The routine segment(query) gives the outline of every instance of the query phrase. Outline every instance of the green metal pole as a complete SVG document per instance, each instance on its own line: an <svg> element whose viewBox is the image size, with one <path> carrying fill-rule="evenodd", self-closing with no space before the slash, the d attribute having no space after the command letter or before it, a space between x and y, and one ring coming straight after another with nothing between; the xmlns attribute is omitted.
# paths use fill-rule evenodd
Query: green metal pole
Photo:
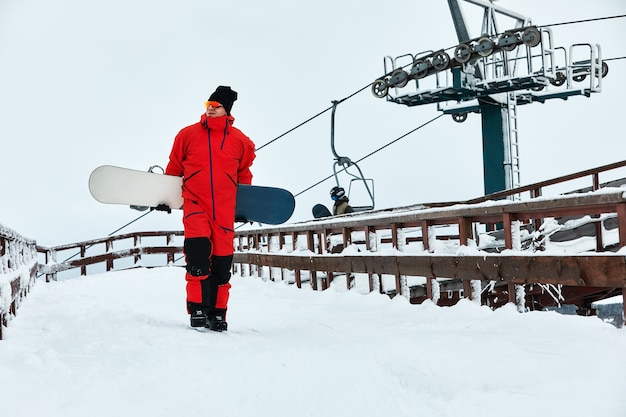
<svg viewBox="0 0 626 417"><path fill-rule="evenodd" d="M482 122L483 152L484 194L489 194L507 189L505 169L505 151L504 146L508 132L506 128L505 119L508 115L508 109L500 104L488 99L479 99Z"/></svg>

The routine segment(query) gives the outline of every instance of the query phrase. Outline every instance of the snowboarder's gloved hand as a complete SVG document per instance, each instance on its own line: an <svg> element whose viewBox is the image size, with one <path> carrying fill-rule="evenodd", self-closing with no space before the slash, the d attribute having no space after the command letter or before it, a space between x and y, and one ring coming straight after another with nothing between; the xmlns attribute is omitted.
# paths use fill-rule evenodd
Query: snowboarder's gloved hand
<svg viewBox="0 0 626 417"><path fill-rule="evenodd" d="M155 207L152 209L159 211L164 211L168 213L169 214L171 214L171 208L166 204L160 204Z"/></svg>
<svg viewBox="0 0 626 417"><path fill-rule="evenodd" d="M134 210L140 211L144 211L150 209L148 208L150 207L146 206L130 205L130 208Z"/></svg>
<svg viewBox="0 0 626 417"><path fill-rule="evenodd" d="M243 217L239 216L235 218L235 222L238 223L245 223L249 222L248 220Z"/></svg>

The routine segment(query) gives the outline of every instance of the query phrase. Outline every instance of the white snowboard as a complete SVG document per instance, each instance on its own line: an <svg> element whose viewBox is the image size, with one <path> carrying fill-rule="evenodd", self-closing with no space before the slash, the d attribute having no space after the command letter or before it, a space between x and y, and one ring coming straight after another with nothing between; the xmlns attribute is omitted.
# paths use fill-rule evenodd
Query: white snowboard
<svg viewBox="0 0 626 417"><path fill-rule="evenodd" d="M183 206L182 191L182 181L181 177L160 174L106 165L99 167L92 172L89 179L89 188L92 195L97 201L104 203L155 207L160 204L165 204L174 209L179 209Z"/></svg>

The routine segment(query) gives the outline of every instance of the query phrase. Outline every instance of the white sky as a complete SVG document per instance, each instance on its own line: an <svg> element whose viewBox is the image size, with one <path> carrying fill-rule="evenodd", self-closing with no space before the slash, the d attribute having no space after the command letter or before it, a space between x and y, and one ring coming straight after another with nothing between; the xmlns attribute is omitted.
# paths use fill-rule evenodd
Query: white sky
<svg viewBox="0 0 626 417"><path fill-rule="evenodd" d="M255 2L164 1L0 0L0 195L0 223L47 246L104 236L140 215L124 207L103 205L92 199L86 186L90 172L99 165L108 164L144 169L155 164L165 165L173 138L180 128L199 120L203 102L218 84L230 85L241 94L233 109L237 125L260 146L371 82L383 73L383 57L454 46L457 39L446 0L425 2L393 0L384 3L360 0L301 2L279 1ZM603 92L589 99L578 97L520 108L520 131L522 184L529 183L625 159L626 144L620 139L626 60L609 61L610 71L603 84ZM367 176L375 179L377 208L433 201L468 199L483 194L480 116L474 114L462 125L445 117L359 164ZM297 193L332 173L333 156L330 150L330 112L260 151L253 169L255 184L281 186ZM411 109L374 98L367 90L338 106L335 144L339 153L356 160L439 114L434 105ZM626 3L620 0L585 1L501 0L498 5L528 15L539 25L590 18L626 14ZM565 46L581 42L600 43L605 58L626 56L624 18L600 22L554 27L555 44ZM298 198L294 221L310 218L310 208L317 202L329 204L328 191L333 184L330 180ZM180 214L155 213L124 230L181 229ZM473 17L471 31L477 35L482 21L471 5L463 3L468 18Z"/></svg>
<svg viewBox="0 0 626 417"><path fill-rule="evenodd" d="M0 344L0 415L16 417L44 415L48 417L173 416L209 415L246 417L321 416L414 416L418 410L429 416L448 417L521 416L538 415L623 417L626 413L623 382L626 365L621 359L626 348L626 332L593 317L568 316L547 312L518 313L512 304L494 311L465 299L452 308L436 307L430 302L411 306L404 297L389 298L379 294L361 295L355 290L346 293L341 284L322 293L235 275L228 312L229 331L224 333L191 330L184 306L183 268L138 269L93 275L54 283L38 282L9 325Z"/></svg>

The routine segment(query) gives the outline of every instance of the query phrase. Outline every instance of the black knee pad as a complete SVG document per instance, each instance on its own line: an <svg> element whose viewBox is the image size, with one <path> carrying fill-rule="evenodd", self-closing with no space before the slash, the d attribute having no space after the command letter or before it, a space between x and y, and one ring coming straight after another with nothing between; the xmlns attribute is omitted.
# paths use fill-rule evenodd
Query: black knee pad
<svg viewBox="0 0 626 417"><path fill-rule="evenodd" d="M184 248L185 258L187 263L186 268L188 273L193 276L201 276L208 275L210 271L210 267L211 243L209 239L205 237L198 238L186 238L184 241Z"/></svg>
<svg viewBox="0 0 626 417"><path fill-rule="evenodd" d="M230 271L232 266L233 254L228 256L213 256L211 259L211 279L213 285L222 285L228 283L230 279L231 275Z"/></svg>

